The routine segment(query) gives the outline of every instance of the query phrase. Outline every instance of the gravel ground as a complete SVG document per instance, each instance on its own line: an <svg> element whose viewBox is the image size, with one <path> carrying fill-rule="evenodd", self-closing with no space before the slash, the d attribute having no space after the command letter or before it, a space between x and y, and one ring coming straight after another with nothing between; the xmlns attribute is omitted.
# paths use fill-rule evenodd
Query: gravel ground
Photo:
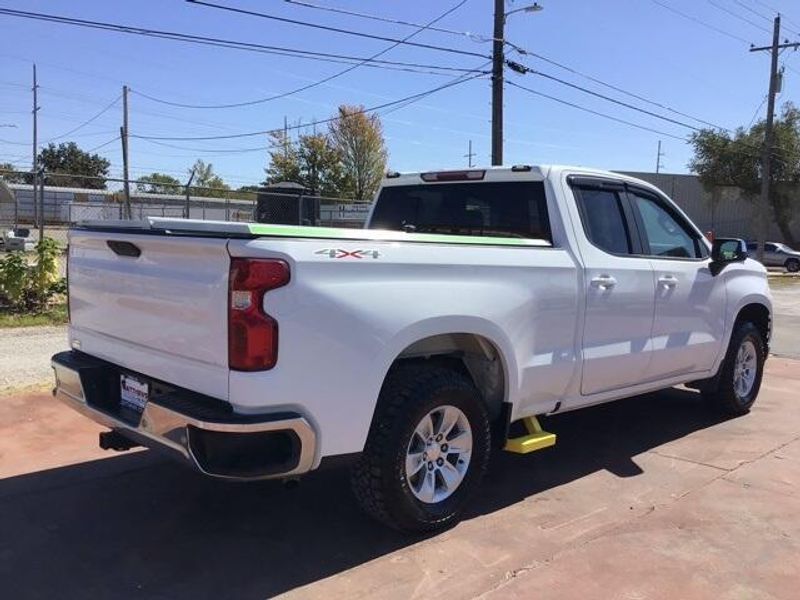
<svg viewBox="0 0 800 600"><path fill-rule="evenodd" d="M29 327L0 329L0 394L15 389L43 385L53 378L49 360L54 353L67 349L66 326L48 326L46 327Z"/></svg>

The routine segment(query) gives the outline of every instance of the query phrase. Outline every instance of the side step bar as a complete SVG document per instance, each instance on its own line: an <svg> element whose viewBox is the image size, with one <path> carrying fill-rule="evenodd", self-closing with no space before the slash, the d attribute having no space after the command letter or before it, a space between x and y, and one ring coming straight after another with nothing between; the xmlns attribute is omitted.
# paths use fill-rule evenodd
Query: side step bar
<svg viewBox="0 0 800 600"><path fill-rule="evenodd" d="M554 446L556 442L556 434L547 432L543 430L538 420L535 416L523 418L522 421L527 431L526 435L520 437L508 439L504 447L505 451L521 454L526 454L549 447Z"/></svg>

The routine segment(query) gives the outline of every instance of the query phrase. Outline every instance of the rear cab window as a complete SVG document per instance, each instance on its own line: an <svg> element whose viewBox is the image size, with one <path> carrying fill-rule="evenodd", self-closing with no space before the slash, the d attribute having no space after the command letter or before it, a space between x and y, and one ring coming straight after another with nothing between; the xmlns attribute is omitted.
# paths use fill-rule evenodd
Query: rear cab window
<svg viewBox="0 0 800 600"><path fill-rule="evenodd" d="M369 228L435 234L537 239L552 243L551 231L543 181L521 181L507 182L483 181L476 182L440 183L388 186L383 188L376 201Z"/></svg>

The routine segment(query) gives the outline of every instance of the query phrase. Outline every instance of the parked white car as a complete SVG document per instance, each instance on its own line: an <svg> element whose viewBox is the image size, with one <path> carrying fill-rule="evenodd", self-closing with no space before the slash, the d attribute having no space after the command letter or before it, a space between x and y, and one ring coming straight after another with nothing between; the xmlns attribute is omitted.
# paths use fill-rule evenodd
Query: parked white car
<svg viewBox="0 0 800 600"><path fill-rule="evenodd" d="M292 478L341 456L353 456L352 481L356 497L369 514L395 528L427 531L454 523L483 479L492 445L524 453L554 444L556 435L542 430L536 418L688 383L729 414L746 414L758 395L771 329L771 301L764 267L748 258L743 241L717 239L712 247L681 210L652 185L619 174L578 168L525 166L387 175L364 230L315 228L151 218L141 222L90 222L69 232L70 351L53 357L58 397L112 431L100 437L102 446L125 450L136 443L168 448L206 474L230 479ZM526 427L520 435L508 434L520 422Z"/></svg>

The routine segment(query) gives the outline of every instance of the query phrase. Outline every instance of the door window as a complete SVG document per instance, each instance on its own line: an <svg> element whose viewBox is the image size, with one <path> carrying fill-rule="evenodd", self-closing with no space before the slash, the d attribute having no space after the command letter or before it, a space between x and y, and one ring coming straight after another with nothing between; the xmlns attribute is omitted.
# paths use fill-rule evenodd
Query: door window
<svg viewBox="0 0 800 600"><path fill-rule="evenodd" d="M633 192L630 195L632 202L640 217L644 235L649 248L648 255L669 258L702 258L705 254L696 234L692 234L687 224L676 214L669 210L654 198Z"/></svg>
<svg viewBox="0 0 800 600"><path fill-rule="evenodd" d="M625 218L621 198L621 190L588 188L576 188L576 196L584 227L587 236L594 245L607 252L614 254L628 254L632 252L630 235Z"/></svg>

